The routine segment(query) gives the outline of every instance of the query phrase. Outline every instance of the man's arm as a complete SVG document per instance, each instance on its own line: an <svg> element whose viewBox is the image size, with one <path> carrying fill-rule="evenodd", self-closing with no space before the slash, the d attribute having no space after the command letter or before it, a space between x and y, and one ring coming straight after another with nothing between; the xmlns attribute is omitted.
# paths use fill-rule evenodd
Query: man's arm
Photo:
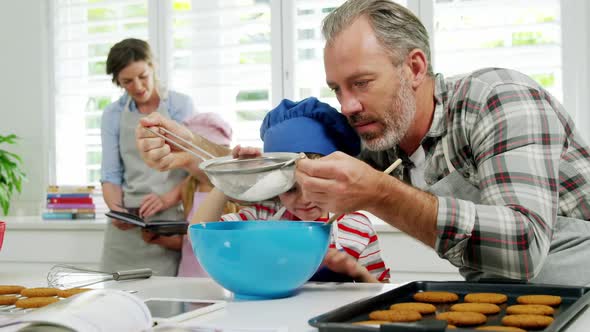
<svg viewBox="0 0 590 332"><path fill-rule="evenodd" d="M336 152L326 157L316 160L298 160L296 174L297 180L300 184L305 198L317 204L323 209L340 214L360 210L366 210L393 226L433 248L436 240L436 221L438 202L435 196L412 187L390 176L376 170L365 163L343 153Z"/></svg>
<svg viewBox="0 0 590 332"><path fill-rule="evenodd" d="M202 137L193 133L185 127L172 120L165 118L160 114L155 112L141 119L136 129L136 144L142 158L146 164L152 168L162 171L181 168L186 170L192 174L197 170L199 162L203 161L169 143L163 139L146 130L146 127L163 127L186 140L189 141L217 157L232 154L229 148L213 143Z"/></svg>

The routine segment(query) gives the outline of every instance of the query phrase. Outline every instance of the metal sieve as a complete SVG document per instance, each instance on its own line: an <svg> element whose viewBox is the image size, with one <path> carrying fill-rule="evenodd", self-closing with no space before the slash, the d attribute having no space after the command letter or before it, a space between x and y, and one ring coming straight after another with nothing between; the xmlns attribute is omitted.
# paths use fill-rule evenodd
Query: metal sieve
<svg viewBox="0 0 590 332"><path fill-rule="evenodd" d="M239 200L252 202L266 200L285 192L293 187L295 180L295 161L302 156L296 153L288 153L276 152L274 153L263 153L261 157L249 159L235 159L230 156L215 158L204 161L200 164L200 169L205 172L214 186L230 197Z"/></svg>

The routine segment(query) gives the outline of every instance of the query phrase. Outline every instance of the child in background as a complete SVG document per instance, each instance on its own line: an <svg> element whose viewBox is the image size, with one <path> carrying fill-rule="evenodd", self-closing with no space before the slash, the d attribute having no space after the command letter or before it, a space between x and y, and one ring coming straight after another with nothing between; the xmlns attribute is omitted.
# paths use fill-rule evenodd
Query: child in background
<svg viewBox="0 0 590 332"><path fill-rule="evenodd" d="M281 104L266 115L260 130L265 152L304 152L310 158L322 157L336 151L341 151L351 155L357 155L360 150L360 140L343 115L327 104L320 102L315 98L308 98L299 102L284 100ZM383 282L389 280L389 271L381 258L377 235L369 219L361 213L354 212L342 216L333 226L329 252L324 260L324 265L311 280L324 281L346 281L353 280L365 282ZM200 206L190 221L191 223L206 222L215 220L228 221L259 220L268 220L283 206L287 208L280 220L311 220L327 222L328 212L304 199L297 183L292 189L278 196L279 200L262 202L241 209L238 213L222 214L222 207L228 202L228 198L219 190L213 189ZM233 152L234 156L249 157L259 154L258 148L241 148L237 146Z"/></svg>
<svg viewBox="0 0 590 332"><path fill-rule="evenodd" d="M179 266L177 276L182 277L207 277L208 275L201 266L195 256L188 235L164 236L160 236L148 231L142 231L143 238L146 242L160 245L166 248L181 251L181 257ZM213 113L199 113L187 119L183 123L188 129L213 143L225 146L229 146L231 141L232 131L230 126L218 116ZM205 173L201 171L197 166L187 170L191 174L184 182L181 192L181 196L186 220L191 220L195 211L204 200L213 187ZM228 202L223 209L224 213L232 213L238 210L235 204Z"/></svg>

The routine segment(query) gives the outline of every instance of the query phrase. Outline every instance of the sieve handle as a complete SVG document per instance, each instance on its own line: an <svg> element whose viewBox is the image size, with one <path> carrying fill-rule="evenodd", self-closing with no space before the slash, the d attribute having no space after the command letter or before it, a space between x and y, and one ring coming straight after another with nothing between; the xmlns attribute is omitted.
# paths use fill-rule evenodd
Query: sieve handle
<svg viewBox="0 0 590 332"><path fill-rule="evenodd" d="M148 278L152 276L152 270L148 268L144 268L142 269L138 269L119 271L113 273L113 279L118 281L120 280L137 279Z"/></svg>
<svg viewBox="0 0 590 332"><path fill-rule="evenodd" d="M162 127L160 127L164 132L168 134L188 145L204 155L200 155L191 150L170 138L155 131L147 127L143 127L148 131L170 143L179 148L185 151L202 160L207 160L216 157L208 152L176 135Z"/></svg>

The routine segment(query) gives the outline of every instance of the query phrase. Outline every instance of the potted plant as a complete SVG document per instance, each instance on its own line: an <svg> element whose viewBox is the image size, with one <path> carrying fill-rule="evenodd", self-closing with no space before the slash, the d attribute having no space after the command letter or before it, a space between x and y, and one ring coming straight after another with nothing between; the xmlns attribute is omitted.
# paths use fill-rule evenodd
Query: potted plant
<svg viewBox="0 0 590 332"><path fill-rule="evenodd" d="M4 215L7 215L10 207L11 198L15 191L20 193L22 188L22 183L26 176L22 169L22 159L17 154L9 152L0 148L0 206ZM0 135L0 145L5 144L15 144L18 137L13 134L6 136Z"/></svg>

